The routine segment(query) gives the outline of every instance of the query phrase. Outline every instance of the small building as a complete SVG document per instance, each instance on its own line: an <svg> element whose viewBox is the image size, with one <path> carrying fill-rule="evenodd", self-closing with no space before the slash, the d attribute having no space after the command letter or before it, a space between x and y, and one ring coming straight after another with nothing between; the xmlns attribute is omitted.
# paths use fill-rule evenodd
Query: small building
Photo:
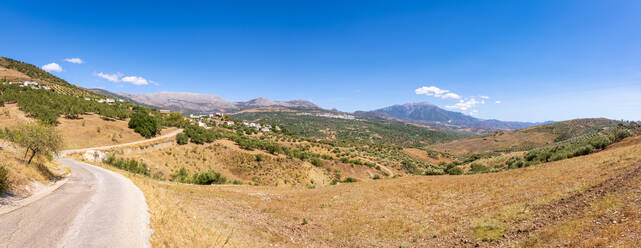
<svg viewBox="0 0 641 248"><path fill-rule="evenodd" d="M226 120L225 125L229 126L233 126L235 123L232 121L227 121Z"/></svg>
<svg viewBox="0 0 641 248"><path fill-rule="evenodd" d="M266 127L261 128L263 129L259 129L263 132L269 132L270 130L270 128Z"/></svg>
<svg viewBox="0 0 641 248"><path fill-rule="evenodd" d="M109 103L113 103L116 101L113 99L108 98L104 101L106 102Z"/></svg>
<svg viewBox="0 0 641 248"><path fill-rule="evenodd" d="M163 114L168 114L172 112L170 110L162 109L158 111Z"/></svg>

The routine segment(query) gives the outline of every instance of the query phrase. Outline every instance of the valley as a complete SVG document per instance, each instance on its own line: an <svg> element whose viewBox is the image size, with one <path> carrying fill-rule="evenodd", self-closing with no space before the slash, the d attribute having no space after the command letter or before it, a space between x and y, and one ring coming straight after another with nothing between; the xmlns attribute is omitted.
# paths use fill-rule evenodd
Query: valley
<svg viewBox="0 0 641 248"><path fill-rule="evenodd" d="M262 99L242 103L227 102L229 109L207 107L207 111L193 111L171 105L185 113L167 110L168 106L146 101L142 105L125 99L141 99L134 95L121 99L118 94L80 88L27 64L4 58L0 78L5 78L0 86L1 167L4 172L1 204L29 197L37 192L37 186L68 180L73 182L48 196L54 199L62 199L60 191L73 195L74 180L91 185L102 180L81 177L89 169L106 173L104 188L134 184L125 191L140 190L145 200L138 198L135 209L147 209L149 224L131 232L151 230L147 241L154 247L426 247L601 246L636 246L641 239L636 197L641 176L641 126L638 122L592 118L546 123L501 123L494 126L469 126L470 122L490 124L459 113L445 113L425 103L411 106L429 106L422 114L413 109L411 115L430 116L436 113L469 119L467 124L454 127L441 121L419 123L405 119L327 110L299 101L278 102ZM65 224L49 230L71 236L69 221L84 215L79 209L89 205L86 194L66 204L74 209L65 216ZM95 238L90 232L77 239L60 237L44 231L42 244L70 243L87 245ZM38 214L28 205L11 214L0 214L0 222L13 223L22 219L14 213L28 213L27 221L39 221ZM35 80L51 88L28 87L14 80ZM50 146L36 151L28 139L41 139ZM218 107L221 99L195 95L197 101L210 101ZM8 247L29 244L27 239L16 237ZM115 203L127 203L117 195L105 196ZM43 216L47 223L56 223L51 214ZM114 223L108 222L115 232L123 230ZM85 221L88 230L97 227ZM34 206L48 205L40 200ZM57 212L52 206L46 213ZM1 233L1 238L12 234Z"/></svg>

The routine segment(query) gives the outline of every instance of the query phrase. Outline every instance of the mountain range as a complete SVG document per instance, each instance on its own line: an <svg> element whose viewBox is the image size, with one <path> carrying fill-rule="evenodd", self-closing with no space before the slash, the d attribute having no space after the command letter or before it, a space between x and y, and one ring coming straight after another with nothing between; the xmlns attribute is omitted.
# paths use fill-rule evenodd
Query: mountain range
<svg viewBox="0 0 641 248"><path fill-rule="evenodd" d="M264 107L281 107L307 109L321 109L316 105L306 100L276 101L265 98L258 98L242 102L235 102L224 99L219 96L210 94L202 94L183 92L161 92L159 93L139 94L121 93L117 93L120 97L142 104L156 107L161 109L165 109L182 112L232 112Z"/></svg>
<svg viewBox="0 0 641 248"><path fill-rule="evenodd" d="M540 123L487 120L476 118L459 112L449 111L427 102L419 102L417 103L411 103L395 105L371 111L356 111L355 114L363 116L375 117L387 119L394 119L407 122L418 123L432 123L477 129L493 130L491 129L507 130L524 128L540 124Z"/></svg>
<svg viewBox="0 0 641 248"><path fill-rule="evenodd" d="M276 101L265 98L258 98L247 101L233 102L216 95L181 92L165 92L142 94L119 93L115 94L99 89L91 89L96 93L107 95L112 95L141 104L158 108L187 113L201 112L205 113L218 112L235 112L244 110L268 107L277 107L321 110L321 108L313 103L305 100ZM418 124L437 124L460 128L465 128L481 130L509 130L529 127L542 123L518 122L480 119L459 112L449 111L427 102L419 102L395 105L371 111L357 111L353 114L360 116L400 121Z"/></svg>

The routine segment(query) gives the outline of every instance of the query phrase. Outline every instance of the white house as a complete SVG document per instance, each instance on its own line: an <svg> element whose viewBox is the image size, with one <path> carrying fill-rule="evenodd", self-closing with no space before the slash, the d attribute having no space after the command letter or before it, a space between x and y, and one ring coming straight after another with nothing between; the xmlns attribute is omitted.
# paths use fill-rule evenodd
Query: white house
<svg viewBox="0 0 641 248"><path fill-rule="evenodd" d="M207 125L204 123L200 121L198 121L198 126L202 127L207 128Z"/></svg>
<svg viewBox="0 0 641 248"><path fill-rule="evenodd" d="M225 125L229 126L233 126L235 123L232 121L227 121L226 120Z"/></svg>
<svg viewBox="0 0 641 248"><path fill-rule="evenodd" d="M106 102L109 103L113 103L116 101L113 99L108 98L104 101Z"/></svg>
<svg viewBox="0 0 641 248"><path fill-rule="evenodd" d="M89 101L91 100L89 97L85 97L84 100Z"/></svg>

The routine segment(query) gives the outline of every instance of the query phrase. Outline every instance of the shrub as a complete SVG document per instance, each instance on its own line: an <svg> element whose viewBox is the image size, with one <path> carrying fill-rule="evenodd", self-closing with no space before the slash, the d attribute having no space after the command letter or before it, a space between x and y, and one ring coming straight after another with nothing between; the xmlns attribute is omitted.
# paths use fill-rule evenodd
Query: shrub
<svg viewBox="0 0 641 248"><path fill-rule="evenodd" d="M181 167L179 171L174 174L171 175L173 181L177 181L183 183L190 183L190 176L187 170L183 167Z"/></svg>
<svg viewBox="0 0 641 248"><path fill-rule="evenodd" d="M471 167L470 172L475 173L486 173L490 171L491 170L487 167L483 165L474 163L470 165L472 166Z"/></svg>
<svg viewBox="0 0 641 248"><path fill-rule="evenodd" d="M223 184L227 182L227 179L219 173L209 170L203 172L199 174L194 174L194 183L203 185L218 184Z"/></svg>
<svg viewBox="0 0 641 248"><path fill-rule="evenodd" d="M259 162L264 160L264 155L260 154L256 154L255 157L255 161Z"/></svg>
<svg viewBox="0 0 641 248"><path fill-rule="evenodd" d="M312 158L310 162L311 162L311 164L317 167L319 167L323 166L323 161L321 159L317 158Z"/></svg>
<svg viewBox="0 0 641 248"><path fill-rule="evenodd" d="M520 168L525 166L525 163L521 158L517 157L512 157L505 163L507 164L507 168L510 169Z"/></svg>
<svg viewBox="0 0 641 248"><path fill-rule="evenodd" d="M144 162L140 162L134 159L127 159L117 158L112 154L108 154L103 161L103 163L128 171L138 174L149 176L149 171L147 166Z"/></svg>
<svg viewBox="0 0 641 248"><path fill-rule="evenodd" d="M177 144L182 145L184 145L188 143L188 139L189 139L187 135L183 133L180 133L176 135L176 140Z"/></svg>
<svg viewBox="0 0 641 248"><path fill-rule="evenodd" d="M9 188L10 185L8 179L8 171L4 166L0 166L0 194L2 194L6 192Z"/></svg>
<svg viewBox="0 0 641 248"><path fill-rule="evenodd" d="M448 168L447 173L450 175L460 175L464 173L463 169L459 167L453 167L449 169Z"/></svg>
<svg viewBox="0 0 641 248"><path fill-rule="evenodd" d="M631 136L631 134L629 130L625 129L618 128L614 133L613 135L614 139L613 142L617 142L621 140L630 136Z"/></svg>
<svg viewBox="0 0 641 248"><path fill-rule="evenodd" d="M372 179L375 180L381 179L381 176L379 174L375 174Z"/></svg>
<svg viewBox="0 0 641 248"><path fill-rule="evenodd" d="M445 171L443 169L430 167L431 168L427 168L424 173L426 175L441 175L445 174Z"/></svg>
<svg viewBox="0 0 641 248"><path fill-rule="evenodd" d="M342 182L345 183L350 183L357 182L358 180L354 178L350 177L345 178Z"/></svg>

